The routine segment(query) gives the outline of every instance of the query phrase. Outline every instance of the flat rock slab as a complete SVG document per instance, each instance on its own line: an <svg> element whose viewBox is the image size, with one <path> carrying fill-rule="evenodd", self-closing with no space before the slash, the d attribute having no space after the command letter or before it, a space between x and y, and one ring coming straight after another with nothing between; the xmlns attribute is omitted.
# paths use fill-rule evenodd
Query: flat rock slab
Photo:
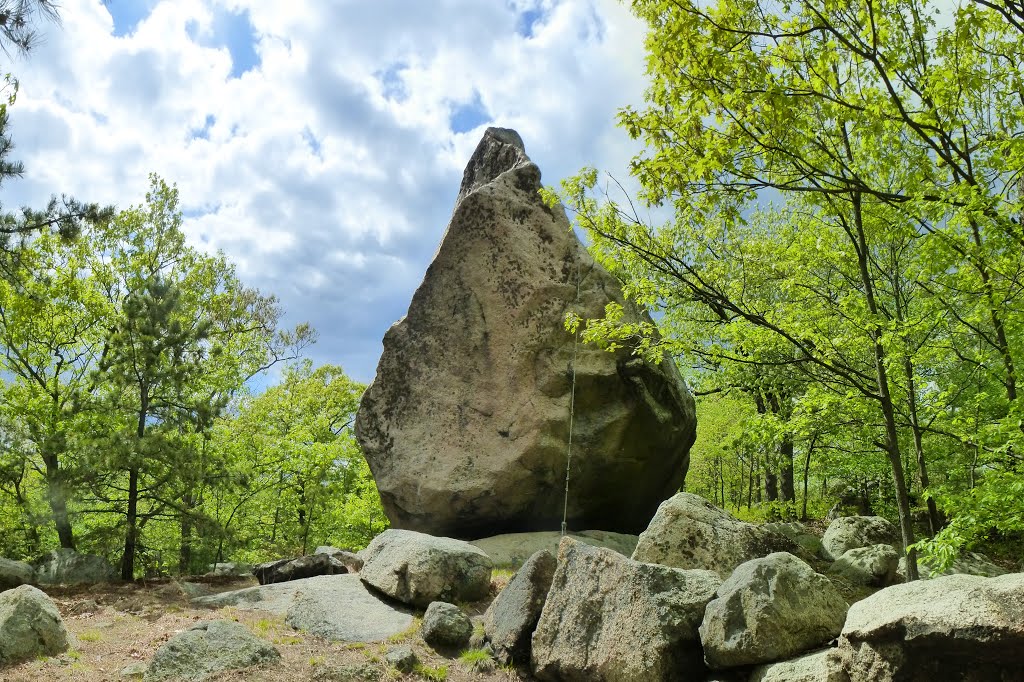
<svg viewBox="0 0 1024 682"><path fill-rule="evenodd" d="M537 551L544 550L557 554L562 535L559 531L541 531L535 532L511 533L473 540L469 542L482 550L491 558L495 565L501 567L519 567ZM639 536L598 530L586 530L577 532L571 532L566 535L591 546L608 548L627 557L631 556L637 545Z"/></svg>
<svg viewBox="0 0 1024 682"><path fill-rule="evenodd" d="M192 604L213 608L232 606L236 608L258 610L285 616L288 624L297 629L336 641L357 642L380 641L409 628L413 620L412 611L385 601L367 588L356 575L345 574L330 576L320 576L281 583L248 588L195 599Z"/></svg>

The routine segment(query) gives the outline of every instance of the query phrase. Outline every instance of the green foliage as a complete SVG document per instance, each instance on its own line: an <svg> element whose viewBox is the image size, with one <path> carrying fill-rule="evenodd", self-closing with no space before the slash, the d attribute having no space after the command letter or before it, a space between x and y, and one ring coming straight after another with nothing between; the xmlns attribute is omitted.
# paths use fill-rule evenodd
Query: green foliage
<svg viewBox="0 0 1024 682"><path fill-rule="evenodd" d="M448 677L448 665L429 666L419 663L414 667L414 673L424 679L434 682L444 682Z"/></svg>

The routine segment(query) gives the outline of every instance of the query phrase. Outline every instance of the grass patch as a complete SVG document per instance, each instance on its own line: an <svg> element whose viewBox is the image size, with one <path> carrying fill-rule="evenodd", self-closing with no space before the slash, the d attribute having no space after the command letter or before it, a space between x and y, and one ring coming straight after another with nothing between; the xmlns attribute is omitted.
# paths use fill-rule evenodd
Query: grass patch
<svg viewBox="0 0 1024 682"><path fill-rule="evenodd" d="M482 665L488 665L491 661L491 655L489 651L485 649L469 649L462 652L459 656L459 661L466 666L474 669Z"/></svg>
<svg viewBox="0 0 1024 682"><path fill-rule="evenodd" d="M416 674L425 679L435 682L444 682L448 676L448 666L444 665L433 667L421 664L417 664L414 670Z"/></svg>
<svg viewBox="0 0 1024 682"><path fill-rule="evenodd" d="M87 642L98 642L102 640L103 636L99 631L93 630L89 630L81 633L76 636L80 641Z"/></svg>
<svg viewBox="0 0 1024 682"><path fill-rule="evenodd" d="M387 638L387 641L391 643L403 643L419 632L422 624L422 617L414 617L411 624L406 629Z"/></svg>

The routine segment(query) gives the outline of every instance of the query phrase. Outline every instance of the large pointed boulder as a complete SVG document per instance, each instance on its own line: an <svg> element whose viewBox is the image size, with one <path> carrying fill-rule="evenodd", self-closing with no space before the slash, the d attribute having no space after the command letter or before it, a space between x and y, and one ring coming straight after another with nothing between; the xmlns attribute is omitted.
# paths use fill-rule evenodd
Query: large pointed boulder
<svg viewBox="0 0 1024 682"><path fill-rule="evenodd" d="M573 430L567 516L570 527L633 533L643 530L661 501L676 491L684 479L695 431L694 401L670 358L653 363L632 356L627 348L613 353L575 342L562 323L570 310L584 317L601 317L608 302L625 305L625 322L649 321L649 317L624 300L618 281L593 260L574 233L563 210L546 206L539 195L541 171L529 159L516 131L489 128L467 166L455 210L439 248L404 317L386 333L376 377L365 393L356 418L356 435L375 477L386 512L394 527L453 537L474 538L509 532L557 529L562 521L570 422Z"/></svg>

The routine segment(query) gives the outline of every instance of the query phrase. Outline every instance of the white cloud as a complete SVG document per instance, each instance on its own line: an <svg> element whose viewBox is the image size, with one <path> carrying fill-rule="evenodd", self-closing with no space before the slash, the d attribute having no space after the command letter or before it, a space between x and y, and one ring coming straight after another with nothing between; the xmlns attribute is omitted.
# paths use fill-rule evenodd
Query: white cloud
<svg viewBox="0 0 1024 682"><path fill-rule="evenodd" d="M315 359L343 364L356 377L367 381L373 374L383 332L403 313L443 231L464 167L486 124L516 127L549 184L589 163L621 174L635 147L613 124L617 108L643 100L643 27L615 0L512 0L508 3L473 0L342 2L255 0L163 0L128 34L118 38L108 8L98 0L68 0L62 4L62 29L47 28L44 43L27 61L13 66L23 85L11 118L17 157L27 163L26 179L4 185L6 204L41 204L53 192L124 206L142 201L150 170L179 185L189 236L202 248L225 250L247 283L279 295L292 321L309 320L322 332ZM224 11L249 14L260 64L233 79L231 50L215 34ZM458 134L451 130L452 115L466 109L484 114L478 127Z"/></svg>

